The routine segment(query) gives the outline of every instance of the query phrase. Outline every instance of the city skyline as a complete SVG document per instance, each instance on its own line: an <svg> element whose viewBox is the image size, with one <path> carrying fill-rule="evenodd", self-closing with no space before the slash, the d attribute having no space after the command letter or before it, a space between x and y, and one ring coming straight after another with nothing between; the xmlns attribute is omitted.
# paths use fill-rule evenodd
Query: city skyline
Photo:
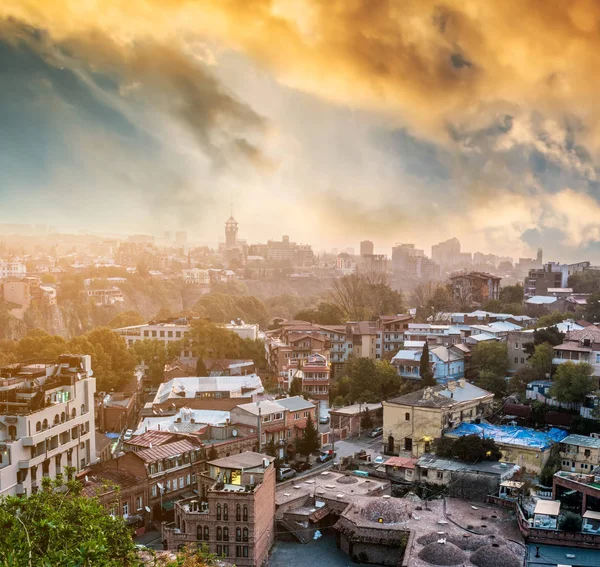
<svg viewBox="0 0 600 567"><path fill-rule="evenodd" d="M370 2L336 3L301 2L155 2L101 9L64 1L8 0L0 6L0 72L7 87L0 95L0 117L2 121L0 204L5 222L47 221L58 226L104 232L154 232L186 230L192 238L216 239L233 199L237 221L247 227L246 239L259 242L288 233L293 240L324 248L355 246L363 239L373 239L385 251L396 242L415 242L426 248L453 235L487 253L531 257L540 246L561 260L600 259L600 215L595 93L597 62L586 54L594 52L600 8L587 2L560 3L539 11L536 2L486 3L452 0L443 7L434 2L383 3L374 11Z"/></svg>

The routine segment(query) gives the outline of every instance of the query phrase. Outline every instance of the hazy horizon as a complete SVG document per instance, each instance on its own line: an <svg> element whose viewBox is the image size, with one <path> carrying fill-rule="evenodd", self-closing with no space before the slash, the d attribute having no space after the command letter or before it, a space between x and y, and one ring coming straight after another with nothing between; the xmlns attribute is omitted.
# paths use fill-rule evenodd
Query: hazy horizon
<svg viewBox="0 0 600 567"><path fill-rule="evenodd" d="M289 235L292 241L311 244L315 251L359 247L360 240L373 240L376 252L389 253L394 242L410 242L430 253L432 244L457 236L464 251L530 258L542 246L545 260L600 261L599 111L595 102L600 63L597 57L600 5L585 0L543 5L532 0L487 3L474 0L375 2L161 0L133 3L75 3L68 0L5 0L0 7L0 195L1 223L49 224L64 232L141 233L186 230L190 241L219 242L232 202L241 238L254 243Z"/></svg>

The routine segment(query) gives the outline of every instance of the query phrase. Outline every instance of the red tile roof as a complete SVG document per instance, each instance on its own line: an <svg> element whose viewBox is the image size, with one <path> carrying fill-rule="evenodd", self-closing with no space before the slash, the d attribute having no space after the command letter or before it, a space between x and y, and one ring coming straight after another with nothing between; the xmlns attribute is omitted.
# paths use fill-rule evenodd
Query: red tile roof
<svg viewBox="0 0 600 567"><path fill-rule="evenodd" d="M405 457L391 457L383 464L386 466L393 466L403 468L414 469L417 459L413 458Z"/></svg>

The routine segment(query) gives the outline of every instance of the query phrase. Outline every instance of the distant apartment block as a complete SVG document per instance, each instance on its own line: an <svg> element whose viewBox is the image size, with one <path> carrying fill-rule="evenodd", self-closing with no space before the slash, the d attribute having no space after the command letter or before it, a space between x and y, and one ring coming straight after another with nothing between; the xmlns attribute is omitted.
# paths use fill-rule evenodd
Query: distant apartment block
<svg viewBox="0 0 600 567"><path fill-rule="evenodd" d="M480 304L490 300L499 299L500 285L501 277L496 276L485 272L477 272L473 271L456 273L450 276L450 280L454 297L459 301L472 302Z"/></svg>
<svg viewBox="0 0 600 567"><path fill-rule="evenodd" d="M360 255L362 256L373 255L374 253L374 244L372 241L366 240L360 242Z"/></svg>
<svg viewBox="0 0 600 567"><path fill-rule="evenodd" d="M209 286L211 282L210 279L210 274L209 270L205 270L197 268L191 268L182 270L182 275L185 285L202 286Z"/></svg>
<svg viewBox="0 0 600 567"><path fill-rule="evenodd" d="M6 261L0 260L0 279L15 278L21 278L25 277L27 271L25 264L21 262L11 261Z"/></svg>
<svg viewBox="0 0 600 567"><path fill-rule="evenodd" d="M90 355L62 355L55 364L12 364L0 368L0 496L11 495L27 495L38 490L44 477L54 478L68 466L80 471L96 460L94 405L95 380L92 376L91 359Z"/></svg>
<svg viewBox="0 0 600 567"><path fill-rule="evenodd" d="M109 287L111 288L97 289L91 288L80 291L81 294L86 296L94 303L99 306L106 305L113 305L124 302L124 297L122 291L116 286Z"/></svg>

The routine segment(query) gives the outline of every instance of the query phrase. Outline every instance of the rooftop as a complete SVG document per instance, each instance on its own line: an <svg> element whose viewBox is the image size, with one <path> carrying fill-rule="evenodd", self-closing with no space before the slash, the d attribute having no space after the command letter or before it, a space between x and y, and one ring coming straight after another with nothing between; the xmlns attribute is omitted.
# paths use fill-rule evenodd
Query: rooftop
<svg viewBox="0 0 600 567"><path fill-rule="evenodd" d="M144 462L149 463L164 459L175 457L187 452L197 450L199 446L186 439L184 440L178 441L143 450L136 453Z"/></svg>
<svg viewBox="0 0 600 567"><path fill-rule="evenodd" d="M468 435L478 435L479 437L492 438L499 444L518 446L545 451L555 443L560 442L568 435L566 431L556 428L552 428L547 432L538 431L530 428L522 427L493 425L485 422L478 424L463 422L446 434L450 437L460 437Z"/></svg>
<svg viewBox="0 0 600 567"><path fill-rule="evenodd" d="M496 461L483 461L476 463L468 463L455 459L439 457L432 454L425 454L417 460L417 466L424 468L429 468L437 470L458 471L471 471L501 476L502 478L508 477L517 472L518 468L514 463L503 463Z"/></svg>
<svg viewBox="0 0 600 567"><path fill-rule="evenodd" d="M471 401L482 400L493 397L493 394L474 385L465 381L449 382L445 385L438 385L433 387L420 390L386 401L387 404L429 407L447 407L467 401Z"/></svg>
<svg viewBox="0 0 600 567"><path fill-rule="evenodd" d="M194 377L185 377L175 378L160 385L155 398L154 403L163 403L172 397L177 397L194 398L198 392L228 392L245 389L260 393L264 391L260 377L253 373L248 375L224 376Z"/></svg>
<svg viewBox="0 0 600 567"><path fill-rule="evenodd" d="M268 460L269 464L276 459L273 458L264 454L248 451L208 462L209 465L221 468L229 469L244 470L253 469L264 466L264 459Z"/></svg>
<svg viewBox="0 0 600 567"><path fill-rule="evenodd" d="M600 449L600 438L590 437L582 435L575 434L571 434L564 438L561 442L565 444L580 446L584 447L588 447Z"/></svg>
<svg viewBox="0 0 600 567"><path fill-rule="evenodd" d="M330 413L334 413L340 415L356 415L367 410L372 411L378 410L382 408L382 403L364 403L362 404L354 404L330 410Z"/></svg>

